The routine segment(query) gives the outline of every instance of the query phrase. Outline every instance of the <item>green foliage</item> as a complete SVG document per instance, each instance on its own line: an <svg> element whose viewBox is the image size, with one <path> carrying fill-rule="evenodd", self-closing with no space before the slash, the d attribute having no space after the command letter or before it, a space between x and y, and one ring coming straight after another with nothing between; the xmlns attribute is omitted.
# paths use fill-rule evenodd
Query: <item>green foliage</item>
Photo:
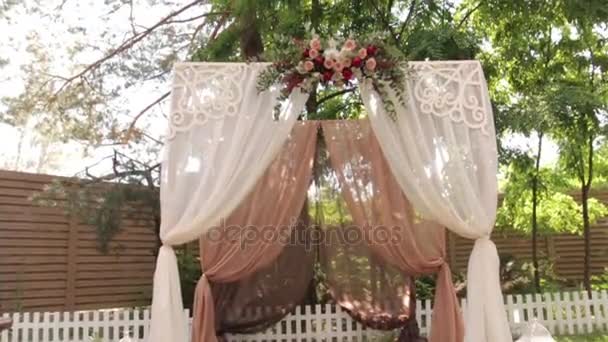
<svg viewBox="0 0 608 342"><path fill-rule="evenodd" d="M88 179L75 178L71 179L57 179L45 187L44 191L34 194L32 199L35 204L46 206L64 208L67 214L93 227L96 233L99 250L105 253L110 252L108 248L111 241L121 230L125 218L146 222L156 233L160 228L160 214L159 191L157 184L159 165L149 167L120 154L115 154L113 159L114 167L114 172L102 177L95 177L89 174L85 175Z"/></svg>
<svg viewBox="0 0 608 342"><path fill-rule="evenodd" d="M535 292L533 280L534 278L534 265L530 262L518 260L511 256L507 255L502 255L500 273L501 281L501 285L503 293L512 294L522 294ZM555 292L562 288L565 280L560 278L555 274L552 260L542 260L539 262L540 284L540 289L541 293L546 292Z"/></svg>
<svg viewBox="0 0 608 342"><path fill-rule="evenodd" d="M583 225L581 205L571 196L572 189L568 187L568 176L556 168L542 167L539 173L539 188L537 220L539 233L546 234L561 232L581 234ZM514 230L527 234L531 232L532 226L531 222L532 212L532 189L535 172L533 159L525 154L514 157L506 170L506 181L502 190L504 198L498 210L496 224L498 229L508 231ZM603 204L595 199L589 199L589 215L591 224L608 214L608 208Z"/></svg>
<svg viewBox="0 0 608 342"><path fill-rule="evenodd" d="M588 201L587 196L597 175L593 172L595 151L604 141L608 98L606 94L608 69L605 62L608 53L604 11L593 13L606 2L602 0L585 1L585 5L575 5L572 0L506 1L497 0L479 1L470 0L462 4L472 16L471 25L488 43L481 56L490 77L489 83L494 103L497 130L500 140L501 162L508 166L504 203L498 214L498 224L504 227L510 225L523 232L536 226L541 231L583 231L588 247L590 226L597 216L605 214L605 207L592 200ZM540 168L543 140L556 142L559 147L559 162L556 168ZM503 142L515 134L537 139L536 148L511 149ZM572 188L565 190L564 184L572 185L583 194L582 209L568 196L560 191L571 192ZM585 277L588 289L589 263L589 248L586 248ZM532 208L538 208L538 216ZM557 174L566 179L557 179Z"/></svg>
<svg viewBox="0 0 608 342"><path fill-rule="evenodd" d="M592 286L593 290L597 291L608 290L608 268L606 268L602 274L592 276L591 278Z"/></svg>
<svg viewBox="0 0 608 342"><path fill-rule="evenodd" d="M434 298L436 287L436 281L435 277L428 276L417 277L415 282L416 290L416 299L423 301L427 299L431 299Z"/></svg>
<svg viewBox="0 0 608 342"><path fill-rule="evenodd" d="M108 183L101 186L89 182L76 180L68 181L60 181L56 180L45 188L43 192L35 194L33 198L35 204L54 207L61 206L65 208L67 213L76 216L78 220L95 228L99 250L107 254L109 245L112 240L121 230L125 218L150 221L152 214L148 208L157 208L158 203L155 199L158 194L156 190L152 190L138 186L132 186L120 183L116 184Z"/></svg>
<svg viewBox="0 0 608 342"><path fill-rule="evenodd" d="M565 336L556 336L554 337L556 341L557 342L608 342L608 336L606 336L602 334L593 334L591 335L587 335Z"/></svg>
<svg viewBox="0 0 608 342"><path fill-rule="evenodd" d="M52 141L79 141L90 145L131 143L149 148L150 144L160 144L159 132L147 132L143 125L134 128L128 119L139 114L125 110L124 96L131 88L144 84L156 87L167 82L172 62L181 59L196 61L247 61L248 51L261 60L274 60L288 52L292 37L301 38L313 30L322 36L349 37L364 37L373 32L386 33L385 42L408 59L453 59L472 58L478 50L479 40L472 30L457 21L452 1L386 0L376 1L318 0L294 1L215 0L204 6L194 5L177 17L163 22L148 34L137 22L139 17L145 17L148 7L153 6L156 11L165 7L167 14L178 11L183 4L154 0L140 0L130 1L109 0L98 6L105 15L99 19L108 24L106 28L94 27L100 32L95 43L84 40L92 29L87 23L65 24L64 36L46 39L41 30L28 37L28 52L33 61L23 66L24 91L2 100L6 110L0 111L0 121L19 127L33 121L41 134L54 137ZM37 2L5 5L0 13L9 17L22 13L62 23L62 7L75 5L69 2L57 7ZM338 111L324 110L322 105L310 107L308 117L322 116L327 118L356 117L351 111L362 111L359 104ZM117 28L110 24L114 14L126 11L132 14L132 31L117 32ZM125 38L137 40L124 50L115 51ZM161 116L155 105L143 114ZM74 39L74 44L61 45L61 41ZM100 59L91 61L91 56L104 56ZM340 98L356 97L354 92ZM127 150L134 146L121 146ZM354 99L351 104L361 102Z"/></svg>
<svg viewBox="0 0 608 342"><path fill-rule="evenodd" d="M532 263L528 261L517 260L512 255L500 255L500 280L503 293L508 294L526 294L535 292L533 283L534 275L534 269ZM541 291L546 292L553 292L561 290L567 282L555 274L553 262L546 260L541 260L539 267L539 271L541 275ZM436 277L432 276L423 276L416 279L416 297L421 300L433 299L436 288ZM455 273L453 276L454 287L458 296L466 296L466 274L462 273Z"/></svg>
<svg viewBox="0 0 608 342"><path fill-rule="evenodd" d="M582 234L583 223L581 206L572 196L559 192L552 191L544 193L539 203L538 212L538 221L539 233L543 234L560 233L567 233ZM532 194L529 188L519 191L512 189L517 185L512 183L508 183L504 196L503 204L498 209L496 226L499 230L510 231L518 231L529 235L531 231L532 201ZM590 199L589 206L590 223L593 224L599 219L608 215L608 208L602 203L595 199Z"/></svg>
<svg viewBox="0 0 608 342"><path fill-rule="evenodd" d="M181 291L184 305L191 310L194 300L195 289L202 274L199 259L189 248L176 249L176 254L180 278Z"/></svg>

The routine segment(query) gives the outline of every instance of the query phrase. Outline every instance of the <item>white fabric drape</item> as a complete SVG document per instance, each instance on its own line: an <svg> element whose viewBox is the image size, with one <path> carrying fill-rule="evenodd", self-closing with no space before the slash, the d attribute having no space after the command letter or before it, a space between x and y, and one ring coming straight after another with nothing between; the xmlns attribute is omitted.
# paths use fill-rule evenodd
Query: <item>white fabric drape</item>
<svg viewBox="0 0 608 342"><path fill-rule="evenodd" d="M489 237L494 225L497 202L497 153L493 118L487 92L487 86L479 63L475 61L457 62L420 62L410 63L405 106L401 105L392 91L388 95L395 105L397 117L396 122L385 112L382 101L369 81L364 81L361 88L361 94L370 118L371 123L384 154L401 188L419 212L427 218L437 221L461 236L476 240L469 262L467 279L468 297L465 313L465 342L512 342L499 282L499 261L496 247Z"/></svg>
<svg viewBox="0 0 608 342"><path fill-rule="evenodd" d="M279 120L273 119L273 109L278 99L278 88L261 93L256 90L257 75L267 64L203 63L184 63L175 65L172 95L169 133L162 165L161 194L161 206L162 220L160 233L163 244L159 252L154 279L151 328L149 342L183 342L187 340L186 333L187 321L184 315L176 257L171 246L182 244L197 239L231 213L249 192L274 158L287 138L308 96L296 90L283 105Z"/></svg>

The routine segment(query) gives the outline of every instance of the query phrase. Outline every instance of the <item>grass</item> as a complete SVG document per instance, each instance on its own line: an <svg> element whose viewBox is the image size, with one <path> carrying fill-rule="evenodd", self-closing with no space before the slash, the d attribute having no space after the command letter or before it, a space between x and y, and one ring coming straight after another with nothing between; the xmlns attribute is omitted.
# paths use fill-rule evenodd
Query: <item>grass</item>
<svg viewBox="0 0 608 342"><path fill-rule="evenodd" d="M557 336L553 338L555 338L557 342L608 342L608 336L606 335L580 335L576 336Z"/></svg>

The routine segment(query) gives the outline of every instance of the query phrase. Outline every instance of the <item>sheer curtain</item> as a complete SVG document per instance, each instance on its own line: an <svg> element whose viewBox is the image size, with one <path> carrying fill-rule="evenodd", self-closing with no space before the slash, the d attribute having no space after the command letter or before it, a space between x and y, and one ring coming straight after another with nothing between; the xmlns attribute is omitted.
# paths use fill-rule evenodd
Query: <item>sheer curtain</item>
<svg viewBox="0 0 608 342"><path fill-rule="evenodd" d="M273 263L281 253L285 245L290 243L290 238L297 223L306 198L306 191L311 181L313 159L316 145L317 127L315 123L297 124L288 141L274 161L258 181L253 190L241 203L220 225L200 238L201 269L205 271L196 288L193 321L193 342L210 342L216 340L214 303L209 282L222 283L232 282L248 277L257 271Z"/></svg>
<svg viewBox="0 0 608 342"><path fill-rule="evenodd" d="M499 260L495 245L489 238L494 225L497 201L497 154L492 112L488 97L487 88L481 67L477 61L461 61L457 62L415 62L410 64L406 95L406 106L401 105L392 91L387 95L395 105L398 119L394 121L386 113L379 95L368 81L363 82L361 89L362 98L370 117L371 124L392 172L407 197L426 218L434 220L462 236L476 240L469 262L467 280L468 298L465 313L465 342L512 342L499 282Z"/></svg>
<svg viewBox="0 0 608 342"><path fill-rule="evenodd" d="M279 120L273 120L273 109L277 101L279 88L260 93L256 89L257 76L268 64L220 63L185 63L175 65L172 93L169 134L162 163L161 196L162 221L160 234L163 244L159 252L154 278L151 328L149 342L186 341L187 322L183 310L176 256L172 247L197 239L233 211L251 190L280 150L304 105L308 96L296 90L282 106Z"/></svg>
<svg viewBox="0 0 608 342"><path fill-rule="evenodd" d="M325 131L325 138L319 140L316 163L314 184L309 192L311 205L311 209L319 238L319 261L324 276L322 284L326 287L333 300L348 312L351 317L365 326L380 330L400 330L398 342L410 342L427 341L420 338L416 317L416 308L415 285L413 275L398 268L387 262L373 251L367 238L366 231L354 220L343 194L352 190L349 185L344 183L339 175L342 170L333 168L325 145L333 144ZM351 180L354 173L362 186L369 185L368 168L361 170L361 164L370 165L363 161L359 163L361 155L352 155L353 166ZM336 140L349 141L356 138L356 134L339 137L330 137ZM341 156L348 154L347 150Z"/></svg>
<svg viewBox="0 0 608 342"><path fill-rule="evenodd" d="M272 326L281 320L297 306L304 304L306 298L309 293L313 276L313 270L315 259L315 249L307 243L307 234L308 220L302 216L292 231L290 243L284 246L280 254L272 263L258 270L254 274L234 282L225 283L211 282L211 290L214 302L216 319L215 328L218 339L225 334L244 334L261 332Z"/></svg>
<svg viewBox="0 0 608 342"><path fill-rule="evenodd" d="M415 275L430 274L438 274L430 339L431 342L463 342L463 322L449 267L446 261L445 230L441 225L418 217L393 176L384 156L367 120L324 122L322 126L326 139L331 163L336 173L348 208L358 229L362 231L366 243L375 256L385 263L390 264L405 274Z"/></svg>

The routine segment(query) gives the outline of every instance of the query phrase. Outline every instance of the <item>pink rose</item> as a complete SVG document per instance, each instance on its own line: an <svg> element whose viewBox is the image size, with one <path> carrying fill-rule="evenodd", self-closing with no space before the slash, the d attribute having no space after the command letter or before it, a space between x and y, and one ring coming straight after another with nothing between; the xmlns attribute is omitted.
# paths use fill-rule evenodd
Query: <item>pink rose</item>
<svg viewBox="0 0 608 342"><path fill-rule="evenodd" d="M317 57L318 55L319 57L319 51L316 49L311 49L309 52L309 54L310 58L314 58L313 59Z"/></svg>
<svg viewBox="0 0 608 342"><path fill-rule="evenodd" d="M368 70L373 71L375 70L377 63L375 59L376 58L372 58L374 57L370 58L366 61L365 66Z"/></svg>
<svg viewBox="0 0 608 342"><path fill-rule="evenodd" d="M367 49L365 48L361 48L358 52L358 57L362 59L363 59L367 57Z"/></svg>
<svg viewBox="0 0 608 342"><path fill-rule="evenodd" d="M347 39L343 46L343 49L350 51L353 51L356 47L356 42L352 39Z"/></svg>
<svg viewBox="0 0 608 342"><path fill-rule="evenodd" d="M338 72L340 72L344 69L344 65L340 62L339 61L334 63L334 70Z"/></svg>
<svg viewBox="0 0 608 342"><path fill-rule="evenodd" d="M314 69L314 63L311 61L306 61L304 64L304 68L305 70L310 72L310 71Z"/></svg>
<svg viewBox="0 0 608 342"><path fill-rule="evenodd" d="M324 64L325 68L330 69L332 69L334 67L335 61L332 59L329 58L325 60Z"/></svg>
<svg viewBox="0 0 608 342"><path fill-rule="evenodd" d="M312 50L320 50L321 48L321 43L320 39L316 38L315 38L310 41L310 46Z"/></svg>
<svg viewBox="0 0 608 342"><path fill-rule="evenodd" d="M344 57L340 59L340 63L346 68L351 66L352 62L352 60L350 58Z"/></svg>

